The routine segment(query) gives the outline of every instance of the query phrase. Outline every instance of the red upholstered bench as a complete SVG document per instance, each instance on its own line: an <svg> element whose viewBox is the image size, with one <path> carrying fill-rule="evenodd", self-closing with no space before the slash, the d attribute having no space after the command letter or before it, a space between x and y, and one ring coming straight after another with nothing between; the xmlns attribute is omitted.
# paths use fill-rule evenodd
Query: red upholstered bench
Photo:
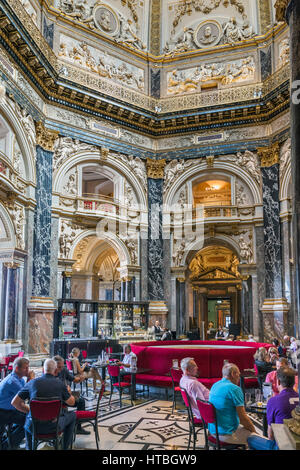
<svg viewBox="0 0 300 470"><path fill-rule="evenodd" d="M198 341L159 341L155 342L144 342L131 344L132 350L137 356L138 360L138 366L152 370L146 374L137 374L136 379L137 384L168 388L172 388L172 380L170 374L170 370L173 364L173 359L177 359L179 363L185 357L193 357L198 366L200 376L198 380L210 389L212 385L221 379L222 375L222 369L225 359L236 364L241 370L253 368L254 361L253 358L254 354L259 347L264 346L267 350L271 345L266 343L240 342ZM245 379L245 388L257 387L257 380L252 379ZM198 345L206 346L205 345L211 346L215 345L219 348L211 349L194 349L188 346ZM234 347L243 345L246 349L226 349L226 346ZM173 349L177 345L181 346L181 348ZM167 346L173 346L168 349Z"/></svg>

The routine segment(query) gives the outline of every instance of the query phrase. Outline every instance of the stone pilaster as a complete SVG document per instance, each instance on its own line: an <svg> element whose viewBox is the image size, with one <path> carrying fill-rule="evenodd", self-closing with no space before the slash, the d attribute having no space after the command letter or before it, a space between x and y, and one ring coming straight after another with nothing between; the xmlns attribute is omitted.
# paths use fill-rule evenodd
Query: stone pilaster
<svg viewBox="0 0 300 470"><path fill-rule="evenodd" d="M165 301L164 278L164 249L162 223L163 186L165 160L154 160L148 159L146 164L148 181L148 298L150 301L149 312L150 316L149 321L149 325L154 320L151 315L161 315L159 319L161 322L162 316L166 315L168 310ZM162 322L166 325L166 319Z"/></svg>
<svg viewBox="0 0 300 470"><path fill-rule="evenodd" d="M33 281L32 296L29 305L29 352L35 354L47 354L49 351L49 344L53 336L53 317L54 309L53 300L50 296L51 274L51 234L52 192L52 169L53 149L54 143L58 133L48 129L41 123L36 123L36 130L37 143L36 154L36 173L37 177L36 196L36 206L34 220L33 255Z"/></svg>
<svg viewBox="0 0 300 470"><path fill-rule="evenodd" d="M282 252L280 226L279 178L279 144L275 143L269 148L262 148L258 149L258 154L261 160L261 168L263 191L264 238L265 283L265 293L266 297L261 310L263 314L264 332L264 339L269 341L274 337L282 338L287 330L287 314L289 310L289 306L286 300L283 296L282 269Z"/></svg>
<svg viewBox="0 0 300 470"><path fill-rule="evenodd" d="M279 13L285 16L290 28L290 50L291 78L292 99L290 104L291 122L291 161L292 183L292 209L293 213L292 226L292 232L294 259L295 295L296 300L295 304L295 308L298 313L297 330L297 337L300 338L300 163L299 159L300 151L300 105L299 100L294 94L299 87L300 73L299 48L300 46L300 2L296 0L286 0L282 6ZM300 435L300 408L298 404L295 417L294 430L298 429L297 435ZM299 390L300 393L300 362L298 359L298 368Z"/></svg>
<svg viewBox="0 0 300 470"><path fill-rule="evenodd" d="M16 340L16 328L18 317L18 300L19 296L18 294L20 278L19 268L19 264L13 263L4 263L3 268L3 275L4 281L3 285L4 301L3 309L4 321L4 341L12 342Z"/></svg>

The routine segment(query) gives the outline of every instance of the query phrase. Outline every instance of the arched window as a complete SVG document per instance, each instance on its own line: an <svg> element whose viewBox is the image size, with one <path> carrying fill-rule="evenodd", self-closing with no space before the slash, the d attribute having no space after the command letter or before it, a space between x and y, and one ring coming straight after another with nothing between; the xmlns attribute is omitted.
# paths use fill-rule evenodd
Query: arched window
<svg viewBox="0 0 300 470"><path fill-rule="evenodd" d="M219 179L212 179L199 182L200 181L193 182L193 205L194 207L201 204L205 206L231 206L231 182Z"/></svg>
<svg viewBox="0 0 300 470"><path fill-rule="evenodd" d="M111 198L115 197L114 196L114 182L111 180L101 172L101 167L94 165L83 167L82 174L82 196L84 197L103 196Z"/></svg>

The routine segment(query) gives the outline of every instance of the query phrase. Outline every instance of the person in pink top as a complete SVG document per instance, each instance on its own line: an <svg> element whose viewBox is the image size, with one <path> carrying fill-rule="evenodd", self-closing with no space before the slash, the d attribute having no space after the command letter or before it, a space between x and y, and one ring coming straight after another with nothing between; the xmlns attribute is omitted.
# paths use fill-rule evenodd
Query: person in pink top
<svg viewBox="0 0 300 470"><path fill-rule="evenodd" d="M199 419L201 418L199 410L197 404L197 398L203 400L208 401L209 397L209 391L203 384L199 382L197 378L198 374L198 368L193 358L186 358L182 359L180 364L183 374L180 381L180 387L184 388L189 396L192 410L195 417Z"/></svg>
<svg viewBox="0 0 300 470"><path fill-rule="evenodd" d="M269 372L266 377L265 382L270 383L272 384L273 396L275 396L279 394L279 391L277 385L277 371L278 371L280 367L289 367L288 360L285 358L282 357L276 360L276 370Z"/></svg>

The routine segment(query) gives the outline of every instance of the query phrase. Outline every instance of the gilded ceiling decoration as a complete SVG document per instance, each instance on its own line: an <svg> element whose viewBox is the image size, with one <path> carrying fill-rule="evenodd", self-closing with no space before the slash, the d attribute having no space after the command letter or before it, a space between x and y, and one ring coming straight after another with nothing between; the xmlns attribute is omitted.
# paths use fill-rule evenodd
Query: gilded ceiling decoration
<svg viewBox="0 0 300 470"><path fill-rule="evenodd" d="M238 270L239 262L238 258L232 251L227 248L223 247L209 246L199 251L192 260L189 265L189 270L191 271L190 278L191 281L196 281L202 279L234 279L238 280L241 276Z"/></svg>

